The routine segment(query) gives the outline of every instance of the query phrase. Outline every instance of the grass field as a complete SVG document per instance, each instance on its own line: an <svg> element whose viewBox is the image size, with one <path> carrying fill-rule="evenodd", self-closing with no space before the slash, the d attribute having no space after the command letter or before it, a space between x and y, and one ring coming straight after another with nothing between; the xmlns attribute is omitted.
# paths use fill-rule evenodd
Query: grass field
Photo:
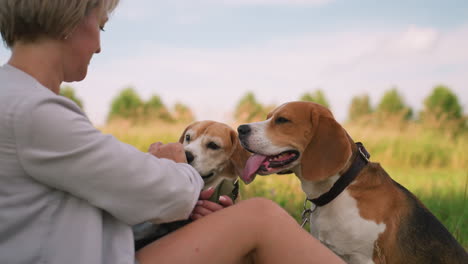
<svg viewBox="0 0 468 264"><path fill-rule="evenodd" d="M464 247L468 249L468 203L467 199L468 185L468 134L454 137L449 134L427 129L415 124L411 125L386 128L365 127L345 125L346 129L355 141L362 141L371 154L371 161L379 162L394 179L418 196L422 201L442 222ZM253 183L247 186L241 185L241 199L252 197L267 197L277 202L299 221L305 196L300 187L300 183L294 175L272 175L265 177L257 177ZM176 142L187 124L171 125L156 123L144 126L136 126L124 122L120 122L100 128L105 133L111 134L119 139L145 152L150 144L157 141L166 142Z"/></svg>

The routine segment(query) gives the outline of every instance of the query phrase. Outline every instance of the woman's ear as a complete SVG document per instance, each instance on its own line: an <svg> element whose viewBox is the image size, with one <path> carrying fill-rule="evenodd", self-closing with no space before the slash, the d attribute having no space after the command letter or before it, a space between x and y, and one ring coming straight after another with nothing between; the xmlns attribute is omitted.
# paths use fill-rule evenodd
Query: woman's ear
<svg viewBox="0 0 468 264"><path fill-rule="evenodd" d="M338 173L346 164L352 154L352 150L350 141L346 131L342 127L331 115L331 117L319 115L320 116L314 118L312 124L317 126L308 145L304 151L301 161L302 171L302 177L311 181L318 181L323 180Z"/></svg>

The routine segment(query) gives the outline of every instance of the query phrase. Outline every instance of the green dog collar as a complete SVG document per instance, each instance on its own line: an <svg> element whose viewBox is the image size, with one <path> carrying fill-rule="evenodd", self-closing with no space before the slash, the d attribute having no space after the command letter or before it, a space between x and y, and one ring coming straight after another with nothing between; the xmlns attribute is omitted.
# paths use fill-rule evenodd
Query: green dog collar
<svg viewBox="0 0 468 264"><path fill-rule="evenodd" d="M229 197L234 201L237 199L239 191L239 184L238 180L237 180L233 182L229 180L224 179L217 187L215 191L211 197L207 200L214 202L219 203L219 197L225 195Z"/></svg>

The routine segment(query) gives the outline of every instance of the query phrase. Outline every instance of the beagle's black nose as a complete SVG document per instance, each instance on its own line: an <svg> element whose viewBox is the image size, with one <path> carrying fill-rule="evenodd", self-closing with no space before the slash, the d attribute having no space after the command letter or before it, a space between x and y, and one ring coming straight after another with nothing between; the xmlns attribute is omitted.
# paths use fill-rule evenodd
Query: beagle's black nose
<svg viewBox="0 0 468 264"><path fill-rule="evenodd" d="M238 130L238 133L240 137L244 137L248 135L249 133L250 135L251 129L249 125L240 125L237 130Z"/></svg>
<svg viewBox="0 0 468 264"><path fill-rule="evenodd" d="M193 161L195 157L194 156L191 152L187 151L185 151L186 158L188 163L191 164Z"/></svg>

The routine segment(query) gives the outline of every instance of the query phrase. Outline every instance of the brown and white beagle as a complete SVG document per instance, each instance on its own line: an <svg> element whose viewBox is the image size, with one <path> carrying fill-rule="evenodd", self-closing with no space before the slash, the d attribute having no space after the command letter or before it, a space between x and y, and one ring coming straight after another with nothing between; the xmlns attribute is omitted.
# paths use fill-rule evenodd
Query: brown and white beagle
<svg viewBox="0 0 468 264"><path fill-rule="evenodd" d="M194 122L186 128L178 141L183 144L187 159L187 162L199 172L205 183L204 189L211 187L217 188L222 184L230 183L232 185L241 176L247 160L251 154L243 148L240 144L237 133L234 129L224 123L208 120Z"/></svg>
<svg viewBox="0 0 468 264"><path fill-rule="evenodd" d="M355 144L353 140L335 119L330 111L321 105L309 102L290 102L280 106L268 114L266 121L245 124L237 127L242 146L254 154L248 161L242 177L245 182L252 182L256 174L263 175L287 173L294 172L301 182L301 186L307 197L316 206L310 213L310 227L312 235L349 263L414 263L418 264L437 263L468 263L468 256L465 250L427 208L410 192L391 178L378 163L368 162L369 155L360 144Z"/></svg>
<svg viewBox="0 0 468 264"><path fill-rule="evenodd" d="M242 173L245 166L246 162L251 154L241 146L236 131L226 124L213 121L206 120L195 122L186 127L180 137L179 142L183 144L188 163L196 169L203 179L205 183L203 190L213 187L216 190L209 200L217 203L220 195L227 195L235 202L238 198L239 187L238 180ZM167 234L189 223L190 219L157 225L147 222L134 226L133 231L135 239L135 249L138 250Z"/></svg>

